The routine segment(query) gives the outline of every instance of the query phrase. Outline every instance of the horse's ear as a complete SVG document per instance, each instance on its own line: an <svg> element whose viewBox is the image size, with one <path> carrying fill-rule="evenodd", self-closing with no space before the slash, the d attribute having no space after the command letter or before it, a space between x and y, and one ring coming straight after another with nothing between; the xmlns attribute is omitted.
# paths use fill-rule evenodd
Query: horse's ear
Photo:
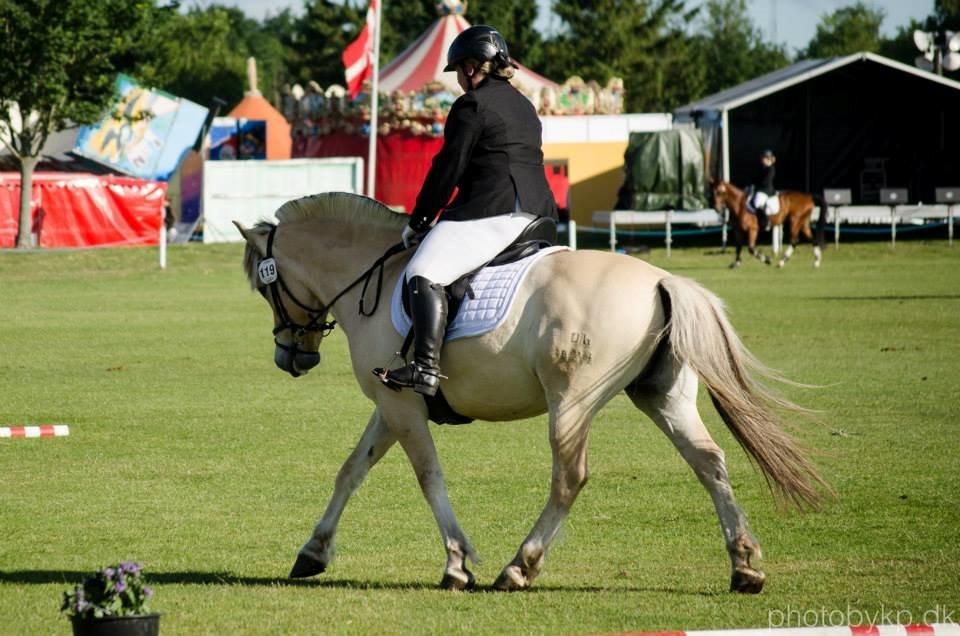
<svg viewBox="0 0 960 636"><path fill-rule="evenodd" d="M263 256L266 252L266 236L263 234L258 232L254 229L247 229L239 222L234 220L233 223L248 244L255 248Z"/></svg>

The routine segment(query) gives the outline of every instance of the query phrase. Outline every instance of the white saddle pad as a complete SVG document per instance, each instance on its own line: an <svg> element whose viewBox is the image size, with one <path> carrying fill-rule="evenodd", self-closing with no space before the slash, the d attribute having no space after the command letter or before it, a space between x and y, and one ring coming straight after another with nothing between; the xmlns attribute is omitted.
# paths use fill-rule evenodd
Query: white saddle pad
<svg viewBox="0 0 960 636"><path fill-rule="evenodd" d="M453 322L447 329L445 341L479 335L493 330L503 322L511 307L517 290L532 265L541 258L554 252L570 250L564 246L554 246L542 250L522 260L502 266L484 268L470 281L475 297L466 296ZM402 293L404 278L401 277L394 289L391 299L391 314L393 325L400 335L406 336L412 324L402 305Z"/></svg>

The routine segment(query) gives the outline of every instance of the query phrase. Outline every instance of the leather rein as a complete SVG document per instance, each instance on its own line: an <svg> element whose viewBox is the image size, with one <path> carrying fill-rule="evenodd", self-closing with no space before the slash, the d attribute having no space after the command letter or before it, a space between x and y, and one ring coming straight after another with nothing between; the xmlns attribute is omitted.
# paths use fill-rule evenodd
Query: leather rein
<svg viewBox="0 0 960 636"><path fill-rule="evenodd" d="M338 324L336 320L328 321L327 316L337 301L361 283L363 284L359 302L359 315L367 317L372 316L378 308L382 289L385 263L389 258L407 249L402 242L392 246L355 280L337 294L329 303L313 308L299 300L290 290L279 273L276 261L273 257L273 244L277 228L276 224L271 228L268 238L265 258L257 266L259 280L267 286L280 321L273 331L276 346L295 355L298 351L297 340L309 332L319 332L322 338L328 336ZM281 290L296 305L307 312L309 319L305 324L300 324L292 319L282 299ZM377 272L377 282L374 306L367 312L364 306L364 299L375 272ZM276 340L276 335L285 330L289 330L294 337L292 346L285 345Z"/></svg>

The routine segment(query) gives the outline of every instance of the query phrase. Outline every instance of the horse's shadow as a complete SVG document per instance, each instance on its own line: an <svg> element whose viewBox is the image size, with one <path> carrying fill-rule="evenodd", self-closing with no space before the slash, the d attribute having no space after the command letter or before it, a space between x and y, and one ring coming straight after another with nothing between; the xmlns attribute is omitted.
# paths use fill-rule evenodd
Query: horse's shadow
<svg viewBox="0 0 960 636"><path fill-rule="evenodd" d="M383 590L400 591L439 590L437 585L425 582L394 582L348 579L292 579L280 577L256 577L240 576L227 572L207 572L185 571L160 572L152 571L147 576L149 584L248 586L279 587L296 587L379 591ZM542 594L565 592L608 593L612 591L653 593L694 596L721 596L727 593L715 590L698 590L667 587L597 586L541 585L532 588L525 593ZM27 584L43 585L48 584L74 585L82 582L91 573L69 570L17 570L13 571L0 571L0 583ZM488 586L479 585L472 591L476 593L493 592Z"/></svg>

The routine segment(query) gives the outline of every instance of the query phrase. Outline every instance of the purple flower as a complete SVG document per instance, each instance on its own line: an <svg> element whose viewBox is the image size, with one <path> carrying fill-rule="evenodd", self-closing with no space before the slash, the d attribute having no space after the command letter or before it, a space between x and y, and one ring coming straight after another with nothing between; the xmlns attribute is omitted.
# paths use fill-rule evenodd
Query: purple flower
<svg viewBox="0 0 960 636"><path fill-rule="evenodd" d="M89 603L85 601L81 600L77 600L76 604L74 609L77 614L81 614L89 607Z"/></svg>
<svg viewBox="0 0 960 636"><path fill-rule="evenodd" d="M121 563L119 571L135 575L139 573L141 569L140 565L134 562L128 561Z"/></svg>
<svg viewBox="0 0 960 636"><path fill-rule="evenodd" d="M127 584L122 580L121 580L116 583L115 588L116 593L123 593L127 588Z"/></svg>
<svg viewBox="0 0 960 636"><path fill-rule="evenodd" d="M113 567L108 567L103 570L103 574L105 578L109 579L114 577L116 571Z"/></svg>
<svg viewBox="0 0 960 636"><path fill-rule="evenodd" d="M153 596L153 592L152 588L148 587L144 587L143 592L144 598L148 599L152 597Z"/></svg>

